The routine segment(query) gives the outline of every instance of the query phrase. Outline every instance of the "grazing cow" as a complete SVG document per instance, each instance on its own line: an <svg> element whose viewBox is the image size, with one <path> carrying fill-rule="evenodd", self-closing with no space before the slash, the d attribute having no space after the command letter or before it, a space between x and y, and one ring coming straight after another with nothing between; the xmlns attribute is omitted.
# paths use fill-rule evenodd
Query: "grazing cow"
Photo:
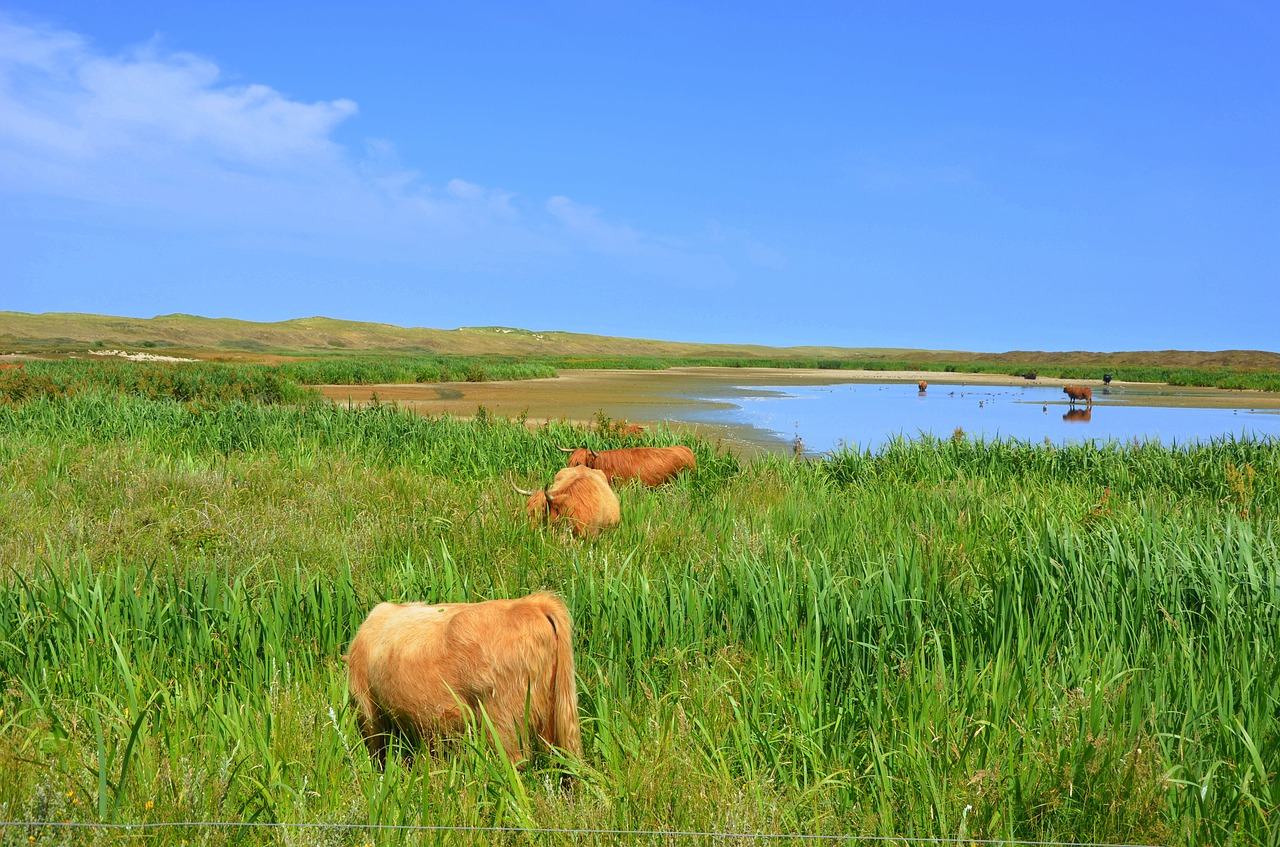
<svg viewBox="0 0 1280 847"><path fill-rule="evenodd" d="M378 769L384 768L389 739L399 737L413 745L462 734L472 720L483 727L482 708L504 753L514 761L526 759L534 740L578 757L582 754L569 613L563 603L551 593L538 592L522 598L470 603L379 603L358 630L346 656L350 697L367 750Z"/></svg>
<svg viewBox="0 0 1280 847"><path fill-rule="evenodd" d="M1090 408L1092 405L1092 390L1089 386L1067 385L1063 387L1063 391L1069 398L1070 404L1073 408L1077 401L1084 401Z"/></svg>
<svg viewBox="0 0 1280 847"><path fill-rule="evenodd" d="M926 381L922 380L918 382L918 390L919 394L925 394L928 384Z"/></svg>
<svg viewBox="0 0 1280 847"><path fill-rule="evenodd" d="M692 450L686 446L679 445L668 447L643 447L615 449L596 452L584 447L575 449L559 447L561 451L569 454L568 467L583 466L603 471L610 483L638 478L646 486L657 486L671 480L686 468L692 471L696 469L696 459Z"/></svg>
<svg viewBox="0 0 1280 847"><path fill-rule="evenodd" d="M573 533L578 536L597 534L600 529L617 525L620 521L620 507L617 495L610 486L607 477L603 472L585 467L570 467L559 470L550 486L540 491L528 491L515 487L517 492L528 497L526 508L532 525L545 521L550 524L564 517L569 521Z"/></svg>

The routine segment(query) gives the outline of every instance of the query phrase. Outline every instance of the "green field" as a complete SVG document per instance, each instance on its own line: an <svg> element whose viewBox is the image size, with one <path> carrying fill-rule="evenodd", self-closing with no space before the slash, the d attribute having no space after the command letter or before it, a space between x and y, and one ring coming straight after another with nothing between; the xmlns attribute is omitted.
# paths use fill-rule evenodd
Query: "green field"
<svg viewBox="0 0 1280 847"><path fill-rule="evenodd" d="M1129 445L1063 447L956 440L897 443L881 452L799 462L775 455L743 464L690 437L657 430L627 443L689 443L699 456L698 473L662 490L622 489L623 526L591 542L529 527L512 487L544 484L562 463L557 442L622 443L560 422L538 430L483 414L470 421L422 418L385 406L349 410L319 402L273 369L31 366L0 392L0 765L0 819L35 823L0 829L0 844L131 842L163 844L756 843L731 839L370 829L398 825L845 835L1164 844L1278 844L1280 832L1280 444L1230 440L1184 449ZM571 763L543 755L515 772L475 738L380 776L369 764L347 705L342 654L366 612L380 600L465 601L554 589L573 612L586 760ZM131 831L53 828L54 822L182 825ZM188 826L192 820L292 824L263 830Z"/></svg>

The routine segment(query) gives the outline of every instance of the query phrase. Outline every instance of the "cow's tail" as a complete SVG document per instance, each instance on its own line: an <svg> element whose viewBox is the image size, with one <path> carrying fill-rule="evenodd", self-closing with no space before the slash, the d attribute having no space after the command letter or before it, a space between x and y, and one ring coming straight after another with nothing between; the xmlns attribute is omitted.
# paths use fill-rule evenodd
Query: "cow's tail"
<svg viewBox="0 0 1280 847"><path fill-rule="evenodd" d="M572 628L569 613L562 601L550 594L543 594L542 610L555 630L556 646L553 686L554 693L552 723L553 737L548 740L569 754L581 758L582 753L572 641Z"/></svg>

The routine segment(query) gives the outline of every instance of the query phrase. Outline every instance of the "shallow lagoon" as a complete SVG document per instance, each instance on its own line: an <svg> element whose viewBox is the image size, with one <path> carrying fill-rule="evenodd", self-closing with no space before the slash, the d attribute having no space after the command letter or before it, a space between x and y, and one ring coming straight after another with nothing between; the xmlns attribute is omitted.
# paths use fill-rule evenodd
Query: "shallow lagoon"
<svg viewBox="0 0 1280 847"><path fill-rule="evenodd" d="M1156 441L1168 446L1225 437L1280 437L1280 415L1271 410L1133 404L1125 388L1095 388L1093 409L1071 408L1060 386L1037 385L1019 386L931 383L922 395L915 384L864 382L831 385L727 386L724 391L699 393L697 399L717 404L717 408L689 409L679 417L689 421L731 427L748 426L778 442L790 444L799 436L807 454L826 453L845 447L876 451L896 436L912 438L925 434L950 438L958 428L971 437L1061 444L1073 441Z"/></svg>

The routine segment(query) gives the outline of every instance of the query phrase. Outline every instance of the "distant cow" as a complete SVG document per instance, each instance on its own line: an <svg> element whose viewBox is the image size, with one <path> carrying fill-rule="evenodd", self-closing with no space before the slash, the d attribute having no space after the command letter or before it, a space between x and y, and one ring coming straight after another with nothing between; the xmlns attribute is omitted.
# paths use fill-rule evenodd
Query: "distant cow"
<svg viewBox="0 0 1280 847"><path fill-rule="evenodd" d="M24 368L24 363L20 362L13 363L8 363L0 364L0 370L15 370Z"/></svg>
<svg viewBox="0 0 1280 847"><path fill-rule="evenodd" d="M918 382L918 392L921 394L927 393L926 392L928 384L926 381L922 380Z"/></svg>
<svg viewBox="0 0 1280 847"><path fill-rule="evenodd" d="M617 495L610 486L607 476L601 471L585 467L568 467L559 471L550 486L540 491L528 491L515 487L519 493L528 497L526 509L532 523L536 525L541 522L553 523L563 518L568 520L575 536L594 535L601 529L617 525L620 521L620 507Z"/></svg>
<svg viewBox="0 0 1280 847"><path fill-rule="evenodd" d="M585 448L557 448L569 454L568 467L583 466L603 471L611 484L637 478L646 486L658 486L674 478L684 469L696 470L696 459L692 450L685 446L679 445L668 447L642 447L595 451Z"/></svg>
<svg viewBox="0 0 1280 847"><path fill-rule="evenodd" d="M1086 402L1087 406L1092 407L1092 390L1089 386L1067 385L1063 387L1063 392L1069 397L1070 405L1074 407L1075 403L1078 401Z"/></svg>
<svg viewBox="0 0 1280 847"><path fill-rule="evenodd" d="M570 618L565 606L556 596L541 591L523 598L471 603L378 603L360 627L344 660L347 664L350 697L367 750L379 769L384 768L389 739L399 736L411 745L461 734L473 720L483 727L482 708L505 754L516 762L527 757L534 740L578 757L582 755Z"/></svg>
<svg viewBox="0 0 1280 847"><path fill-rule="evenodd" d="M1109 385L1113 378L1112 374L1108 373L1104 373L1102 378L1105 385Z"/></svg>
<svg viewBox="0 0 1280 847"><path fill-rule="evenodd" d="M638 436L644 434L646 430L643 425L633 424L624 419L612 419L603 422L597 425L597 430L607 435L626 436Z"/></svg>

